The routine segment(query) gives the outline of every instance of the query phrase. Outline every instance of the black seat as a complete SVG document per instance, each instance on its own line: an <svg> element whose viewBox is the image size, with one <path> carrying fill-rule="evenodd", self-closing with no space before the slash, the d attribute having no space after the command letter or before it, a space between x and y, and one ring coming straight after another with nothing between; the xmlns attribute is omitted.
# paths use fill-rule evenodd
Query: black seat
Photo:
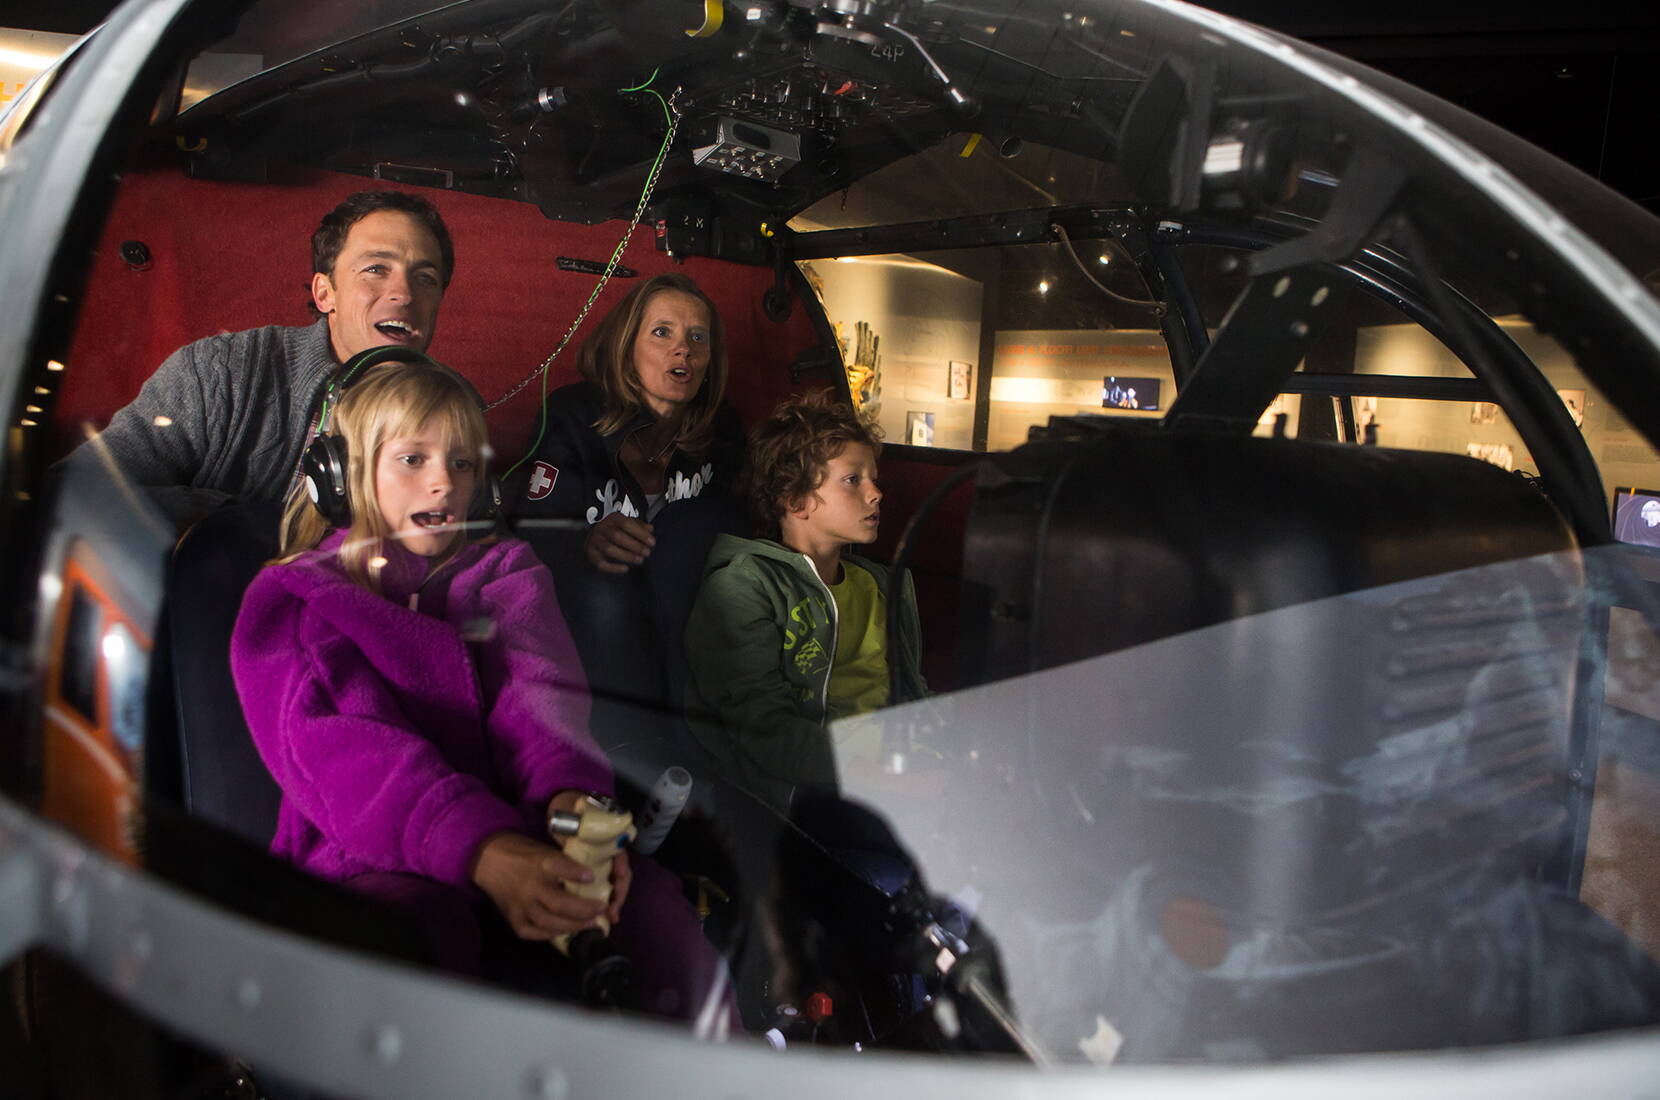
<svg viewBox="0 0 1660 1100"><path fill-rule="evenodd" d="M229 664L230 641L245 589L265 563L277 554L280 505L271 503L228 508L212 513L192 527L178 543L169 568L167 599L184 805L187 811L264 848L275 833L280 791L256 751L243 714Z"/></svg>
<svg viewBox="0 0 1660 1100"><path fill-rule="evenodd" d="M734 503L721 498L702 498L665 509L654 522L658 546L644 566L619 576L596 571L581 552L580 541L562 530L550 533L528 524L516 533L527 540L554 577L562 612L580 656L593 701L592 731L625 789L645 790L663 769L674 764L699 772L706 760L685 726L682 710L687 670L683 639L709 550L720 533L744 534L743 516Z"/></svg>
<svg viewBox="0 0 1660 1100"><path fill-rule="evenodd" d="M1450 572L1570 550L1578 544L1564 517L1541 492L1518 476L1464 456L1201 432L1147 431L1113 425L1081 438L1051 438L995 458L1002 476L982 480L964 548L963 682L978 683L1053 667L1270 610Z"/></svg>
<svg viewBox="0 0 1660 1100"><path fill-rule="evenodd" d="M1593 600L1573 531L1549 498L1522 478L1466 456L1190 431L1111 427L1085 438L1036 442L998 459L1009 477L981 479L964 553L963 678L971 684L1052 669L1125 650L1122 660L1092 664L1102 698L1122 701L1096 722L1069 696L1025 738L1000 736L965 746L1032 772L1046 790L1087 792L1100 821L1115 820L1122 835L1148 838L1165 866L1186 860L1255 875L1228 885L1242 907L1292 918L1374 904L1480 865L1571 882L1563 857L1588 822L1582 789L1567 780L1592 728L1577 716L1579 655ZM1114 762L1130 752L1172 752L1187 799L1150 797ZM1282 803L1231 799L1232 792L1299 791Z"/></svg>
<svg viewBox="0 0 1660 1100"><path fill-rule="evenodd" d="M423 905L400 906L376 894L378 904L366 904L364 890L326 883L267 854L276 829L282 793L258 753L244 717L229 661L232 636L245 591L255 576L278 553L279 504L230 507L210 514L190 529L175 548L168 577L167 626L177 720L182 815L158 803L149 815L149 864L155 870L248 915L330 941L408 961L433 962L443 959L439 914L422 914Z"/></svg>
<svg viewBox="0 0 1660 1100"><path fill-rule="evenodd" d="M407 963L430 964L438 957L430 932L408 914L397 913L341 887L321 881L266 853L276 828L281 792L254 747L230 670L230 643L244 592L260 569L277 554L281 504L271 502L221 509L198 521L178 542L168 568L165 626L175 707L182 815L154 798L147 810L146 863L152 872L256 920L353 950ZM265 1095L284 1100L321 1100L320 1094L256 1069Z"/></svg>

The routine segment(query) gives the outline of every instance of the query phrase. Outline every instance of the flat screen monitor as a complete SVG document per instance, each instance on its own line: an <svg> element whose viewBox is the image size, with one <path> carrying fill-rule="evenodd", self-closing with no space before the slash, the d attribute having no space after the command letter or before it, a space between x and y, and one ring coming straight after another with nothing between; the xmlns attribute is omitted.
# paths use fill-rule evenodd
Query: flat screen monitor
<svg viewBox="0 0 1660 1100"><path fill-rule="evenodd" d="M1616 486L1614 493L1613 512L1613 526L1615 537L1620 541L1637 545L1660 548L1660 490Z"/></svg>
<svg viewBox="0 0 1660 1100"><path fill-rule="evenodd" d="M1161 380L1156 378L1108 376L1104 379L1102 406L1108 408L1132 409L1146 411L1159 409Z"/></svg>

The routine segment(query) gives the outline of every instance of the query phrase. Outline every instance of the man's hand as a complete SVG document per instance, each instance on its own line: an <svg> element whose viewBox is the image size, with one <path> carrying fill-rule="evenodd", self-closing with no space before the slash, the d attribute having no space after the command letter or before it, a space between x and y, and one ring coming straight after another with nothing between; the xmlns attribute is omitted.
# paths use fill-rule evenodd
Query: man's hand
<svg viewBox="0 0 1660 1100"><path fill-rule="evenodd" d="M594 873L556 848L511 831L491 835L479 848L471 877L501 911L515 934L526 940L551 940L562 933L575 932L594 926L607 907L600 901L579 897L563 888L566 880L582 883L592 882ZM612 910L621 906L613 894Z"/></svg>
<svg viewBox="0 0 1660 1100"><path fill-rule="evenodd" d="M655 544L652 526L638 519L614 511L589 528L584 540L584 550L589 562L602 572L621 574L645 561Z"/></svg>

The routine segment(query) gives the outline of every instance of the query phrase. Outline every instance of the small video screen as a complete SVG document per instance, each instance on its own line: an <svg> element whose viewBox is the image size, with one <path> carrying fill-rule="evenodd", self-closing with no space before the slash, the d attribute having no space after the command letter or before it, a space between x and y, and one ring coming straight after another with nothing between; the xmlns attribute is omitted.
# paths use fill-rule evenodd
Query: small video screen
<svg viewBox="0 0 1660 1100"><path fill-rule="evenodd" d="M1619 541L1642 546L1660 548L1660 490L1625 487L1616 487L1614 494L1613 517L1614 534Z"/></svg>
<svg viewBox="0 0 1660 1100"><path fill-rule="evenodd" d="M1103 382L1103 407L1147 411L1159 409L1161 379L1153 378L1107 376Z"/></svg>

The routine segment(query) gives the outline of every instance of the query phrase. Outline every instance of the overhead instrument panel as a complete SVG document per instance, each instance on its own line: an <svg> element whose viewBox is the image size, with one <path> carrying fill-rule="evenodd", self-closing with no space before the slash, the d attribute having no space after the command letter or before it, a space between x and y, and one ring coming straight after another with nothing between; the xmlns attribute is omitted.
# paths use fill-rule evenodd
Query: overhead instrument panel
<svg viewBox="0 0 1660 1100"><path fill-rule="evenodd" d="M935 145L951 134L980 135L1006 157L1032 141L1105 161L1115 160L1122 122L1137 88L1156 63L1155 38L1135 22L1138 14L992 15L957 3L774 0L739 5L687 2L664 8L609 0L581 0L553 11L527 0L447 6L305 52L261 40L254 25L219 47L242 56L286 59L226 87L203 86L212 58L203 57L179 78L172 132L193 176L250 181L280 178L289 166L315 165L374 178L530 201L552 216L595 222L630 210L673 123L676 138L662 166L658 195L708 191L718 179L722 198L779 219L899 158Z"/></svg>

